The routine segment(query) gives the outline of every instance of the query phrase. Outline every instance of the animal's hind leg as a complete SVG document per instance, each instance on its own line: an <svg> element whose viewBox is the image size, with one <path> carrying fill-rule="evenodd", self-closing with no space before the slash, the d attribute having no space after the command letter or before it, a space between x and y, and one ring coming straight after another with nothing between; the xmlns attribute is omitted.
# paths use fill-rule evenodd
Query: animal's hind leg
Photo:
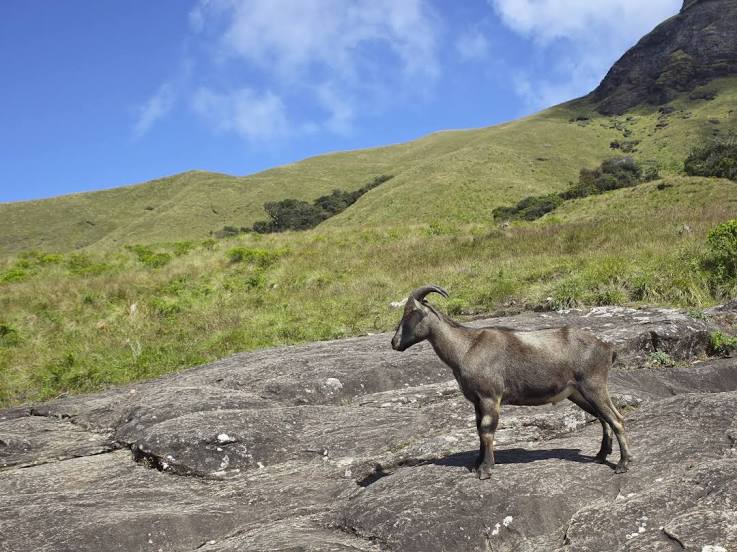
<svg viewBox="0 0 737 552"><path fill-rule="evenodd" d="M605 463L608 455L612 453L612 441L611 428L601 414L597 412L591 404L583 398L584 397L576 390L568 397L572 402L591 415L597 418L601 424L602 428L602 439L600 449L594 460L599 463Z"/></svg>
<svg viewBox="0 0 737 552"><path fill-rule="evenodd" d="M615 473L623 473L627 471L628 465L633 458L630 452L627 439L624 430L624 419L613 405L609 397L606 386L597 387L593 385L584 385L580 387L580 392L583 397L593 408L597 410L611 427L618 441L620 452L620 460L615 469Z"/></svg>
<svg viewBox="0 0 737 552"><path fill-rule="evenodd" d="M479 398L478 404L481 416L479 426L479 436L483 453L483 457L482 461L478 467L477 472L479 479L489 479L495 462L493 449L494 439L494 434L498 425L500 404L499 400L488 398Z"/></svg>
<svg viewBox="0 0 737 552"><path fill-rule="evenodd" d="M480 429L482 417L480 406L478 402L474 403L475 411L476 423L477 431L479 435L480 444L479 453L474 465L474 471L478 471L479 467L482 463L484 459L485 455L485 442L483 438L481 438L481 433Z"/></svg>

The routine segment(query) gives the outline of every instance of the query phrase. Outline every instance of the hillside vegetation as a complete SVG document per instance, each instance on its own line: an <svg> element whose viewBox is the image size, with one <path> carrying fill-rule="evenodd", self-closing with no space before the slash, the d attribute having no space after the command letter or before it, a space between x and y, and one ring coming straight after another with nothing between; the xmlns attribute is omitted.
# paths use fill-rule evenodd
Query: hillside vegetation
<svg viewBox="0 0 737 552"><path fill-rule="evenodd" d="M381 174L396 176L389 182L364 195L353 207L325 222L326 226L354 227L419 224L432 220L450 223L487 223L492 209L514 203L527 196L563 191L577 179L581 167L595 167L612 154L622 153L621 144L638 159L654 161L665 174L681 172L684 160L697 140L715 134L725 135L737 127L734 107L737 96L737 78L719 80L697 90L694 95L714 98L693 100L686 94L668 105L672 112L664 113L655 108L640 108L621 116L600 116L587 101L570 102L527 118L489 128L436 133L406 144L320 156L246 177L238 177L195 171L135 186L21 203L0 204L0 255L25 250L68 251L80 248L114 250L124 244L204 239L225 226L248 227L268 217L263 204L288 198L312 201L335 190L354 191Z"/></svg>
<svg viewBox="0 0 737 552"><path fill-rule="evenodd" d="M452 295L441 307L459 319L497 310L565 308L582 304L667 304L699 309L731 295L734 285L709 265L708 232L719 224L737 217L737 184L729 180L682 176L684 161L695 145L712 136L727 136L736 129L737 79L727 79L709 84L710 100L681 96L665 108L640 109L618 117L598 115L584 101L573 102L515 122L485 129L439 133L406 145L324 156L245 178L193 172L134 187L0 207L0 322L0 404L12 404L156 376L244 350L391 330L400 316L388 303L402 299L412 287L431 282L445 286ZM564 191L577 181L581 168L594 169L607 159L621 154L658 167L661 180L568 201L538 220L499 226L491 210L526 197ZM313 201L337 188L352 191L384 173L396 176L362 195L355 204L311 230L262 235L249 233L226 239L209 239L210 233L230 224L239 228L265 218L263 203L291 198Z"/></svg>

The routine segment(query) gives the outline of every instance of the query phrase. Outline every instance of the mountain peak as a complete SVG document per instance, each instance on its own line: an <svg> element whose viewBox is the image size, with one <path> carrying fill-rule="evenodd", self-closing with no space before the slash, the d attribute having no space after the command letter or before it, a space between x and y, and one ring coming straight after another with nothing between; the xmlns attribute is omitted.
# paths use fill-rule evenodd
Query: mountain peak
<svg viewBox="0 0 737 552"><path fill-rule="evenodd" d="M682 10L681 8L681 13L695 4L699 3L702 0L684 0Z"/></svg>
<svg viewBox="0 0 737 552"><path fill-rule="evenodd" d="M680 13L660 24L620 58L610 70L602 82L588 97L596 103L599 111L604 114L617 114L642 104L659 105L669 102L680 93L687 92L716 78L737 74L737 3L733 0L685 0Z"/></svg>

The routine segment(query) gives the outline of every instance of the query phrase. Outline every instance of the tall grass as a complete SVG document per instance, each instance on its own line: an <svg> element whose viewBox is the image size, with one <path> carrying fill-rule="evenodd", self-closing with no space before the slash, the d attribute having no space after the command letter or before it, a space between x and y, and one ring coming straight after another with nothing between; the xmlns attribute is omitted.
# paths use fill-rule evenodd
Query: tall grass
<svg viewBox="0 0 737 552"><path fill-rule="evenodd" d="M244 235L225 240L123 248L112 252L53 255L35 253L0 261L0 405L51 398L61 393L88 391L114 384L154 377L240 351L390 330L399 316L388 304L404 297L412 287L433 282L448 288L452 297L440 306L459 318L489 313L498 309L561 308L584 304L651 304L702 307L717 301L704 260L708 230L736 214L734 184L708 179L675 179L664 193L654 191L656 182L638 191L624 190L573 202L559 215L502 229L492 224L387 226L350 230L327 228L268 236ZM697 209L689 189L697 185L710 200ZM662 208L647 209L647 201L657 202Z"/></svg>

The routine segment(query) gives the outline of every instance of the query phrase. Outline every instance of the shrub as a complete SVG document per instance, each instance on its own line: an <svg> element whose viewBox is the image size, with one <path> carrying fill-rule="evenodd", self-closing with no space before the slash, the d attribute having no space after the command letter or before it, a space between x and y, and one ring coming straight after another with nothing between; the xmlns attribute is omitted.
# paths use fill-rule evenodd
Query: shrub
<svg viewBox="0 0 737 552"><path fill-rule="evenodd" d="M719 331L717 331L710 334L709 353L714 355L727 356L731 354L737 347L737 337L726 335Z"/></svg>
<svg viewBox="0 0 737 552"><path fill-rule="evenodd" d="M159 268L164 266L171 261L171 254L160 252L155 252L147 246L139 245L131 245L126 247L129 251L133 252L141 263L150 268Z"/></svg>
<svg viewBox="0 0 737 552"><path fill-rule="evenodd" d="M684 169L687 175L694 176L720 177L737 181L737 139L733 137L728 139L716 140L693 149L684 163Z"/></svg>
<svg viewBox="0 0 737 552"><path fill-rule="evenodd" d="M710 273L717 284L725 283L737 277L737 220L734 219L718 225L710 231L707 237L708 252L705 261L705 266Z"/></svg>
<svg viewBox="0 0 737 552"><path fill-rule="evenodd" d="M201 247L206 250L213 250L217 242L213 239L209 238L207 239L202 241L201 243Z"/></svg>
<svg viewBox="0 0 737 552"><path fill-rule="evenodd" d="M238 247L228 250L227 255L230 262L234 264L243 262L254 265L259 268L267 268L275 263L277 259L281 256L281 252L272 251L265 249Z"/></svg>
<svg viewBox="0 0 737 552"><path fill-rule="evenodd" d="M253 289L262 287L266 284L266 279L263 273L259 271L255 271L245 277L244 283L247 288Z"/></svg>
<svg viewBox="0 0 737 552"><path fill-rule="evenodd" d="M393 177L388 175L381 175L354 192L348 192L337 189L326 195L318 197L312 204L305 201L294 199L287 199L276 202L268 202L263 205L269 217L269 220L255 222L251 230L257 233L265 233L280 232L288 230L304 230L312 228L329 218L341 212L354 203L367 192Z"/></svg>
<svg viewBox="0 0 737 552"><path fill-rule="evenodd" d="M28 271L18 267L14 267L9 269L4 272L0 273L0 283L4 283L18 282L26 279L30 274Z"/></svg>
<svg viewBox="0 0 737 552"><path fill-rule="evenodd" d="M643 180L643 171L639 164L630 157L618 157L604 161L598 169L581 169L578 183L559 195L566 200L594 195L621 188L637 185Z"/></svg>
<svg viewBox="0 0 737 552"><path fill-rule="evenodd" d="M73 274L78 275L94 275L99 274L109 269L111 265L101 262L95 262L89 255L82 253L75 253L68 257L65 264L68 271Z"/></svg>
<svg viewBox="0 0 737 552"><path fill-rule="evenodd" d="M0 321L0 346L4 347L8 347L17 345L20 341L20 337L17 329L10 324Z"/></svg>
<svg viewBox="0 0 737 552"><path fill-rule="evenodd" d="M650 352L648 363L650 366L667 367L671 367L675 365L675 362L669 354L665 352L661 351L656 351L651 353Z"/></svg>
<svg viewBox="0 0 737 552"><path fill-rule="evenodd" d="M187 254L195 248L195 243L191 241L182 241L173 243L173 251L175 256L182 256Z"/></svg>
<svg viewBox="0 0 737 552"><path fill-rule="evenodd" d="M18 254L20 255L18 256L26 262L26 266L30 267L31 262L34 262L38 265L59 264L63 259L63 255L34 251L29 251Z"/></svg>
<svg viewBox="0 0 737 552"><path fill-rule="evenodd" d="M235 236L241 233L242 230L236 227L232 226L225 226L220 230L216 231L213 235L217 238L221 239L224 238Z"/></svg>
<svg viewBox="0 0 737 552"><path fill-rule="evenodd" d="M288 230L305 230L316 226L321 222L330 216L320 208L305 201L293 199L288 199L277 202L269 202L263 205L270 219L265 226L263 225L258 228L264 229L268 232L278 232ZM256 230L256 224L253 229Z"/></svg>
<svg viewBox="0 0 737 552"><path fill-rule="evenodd" d="M640 165L633 159L629 157L617 157L605 161L596 169L581 169L578 183L574 184L567 190L561 193L542 196L530 196L525 198L512 207L499 207L493 210L492 214L496 220L509 220L514 219L531 221L537 219L554 210L564 201L594 195L621 188L634 186L643 181L643 171ZM648 179L658 178L657 168L650 168L646 173Z"/></svg>
<svg viewBox="0 0 737 552"><path fill-rule="evenodd" d="M159 297L155 297L151 299L150 304L155 313L162 317L171 317L181 312L182 311L182 307L176 299Z"/></svg>
<svg viewBox="0 0 737 552"><path fill-rule="evenodd" d="M528 198L522 201L520 207L521 207L520 216L525 220L534 220L555 209L562 203L562 199L558 195L553 194L534 198Z"/></svg>

